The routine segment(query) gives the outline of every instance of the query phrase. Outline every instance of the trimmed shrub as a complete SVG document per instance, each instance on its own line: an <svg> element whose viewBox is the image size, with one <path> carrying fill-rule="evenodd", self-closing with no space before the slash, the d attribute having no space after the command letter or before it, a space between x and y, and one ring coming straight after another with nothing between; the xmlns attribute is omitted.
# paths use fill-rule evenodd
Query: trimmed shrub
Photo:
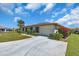
<svg viewBox="0 0 79 59"><path fill-rule="evenodd" d="M60 29L57 31L64 36L62 37L65 38L69 36L72 32L73 31L68 30L70 31L64 31Z"/></svg>
<svg viewBox="0 0 79 59"><path fill-rule="evenodd" d="M27 30L27 34L32 34L32 30L28 28Z"/></svg>
<svg viewBox="0 0 79 59"><path fill-rule="evenodd" d="M63 38L63 35L59 33L53 33L49 35L49 39L52 39L59 40Z"/></svg>
<svg viewBox="0 0 79 59"><path fill-rule="evenodd" d="M33 30L31 34L32 35L37 36L39 34L37 32Z"/></svg>
<svg viewBox="0 0 79 59"><path fill-rule="evenodd" d="M64 36L64 34L65 34L63 30L59 29L58 28L58 32Z"/></svg>
<svg viewBox="0 0 79 59"><path fill-rule="evenodd" d="M68 33L68 36L71 35L72 31L68 31L67 35Z"/></svg>

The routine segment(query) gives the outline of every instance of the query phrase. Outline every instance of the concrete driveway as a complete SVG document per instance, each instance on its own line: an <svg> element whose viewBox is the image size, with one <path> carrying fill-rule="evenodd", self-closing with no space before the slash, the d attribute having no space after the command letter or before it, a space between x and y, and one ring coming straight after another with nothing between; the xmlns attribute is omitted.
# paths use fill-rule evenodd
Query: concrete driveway
<svg viewBox="0 0 79 59"><path fill-rule="evenodd" d="M27 39L16 41L8 42L0 43L0 55L3 56L65 56L65 54L67 46L66 42L59 41L47 39L49 38L42 36L38 36L36 37L32 37L34 38Z"/></svg>

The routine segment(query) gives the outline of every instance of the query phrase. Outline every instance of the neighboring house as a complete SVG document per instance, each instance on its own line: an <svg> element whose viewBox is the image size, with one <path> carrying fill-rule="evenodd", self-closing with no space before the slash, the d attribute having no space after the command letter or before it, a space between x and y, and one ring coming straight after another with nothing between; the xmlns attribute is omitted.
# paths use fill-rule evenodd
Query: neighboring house
<svg viewBox="0 0 79 59"><path fill-rule="evenodd" d="M0 26L0 32L6 32L7 30L7 28L2 26Z"/></svg>
<svg viewBox="0 0 79 59"><path fill-rule="evenodd" d="M38 34L40 34L40 35L48 35L52 33L55 33L58 32L58 29L65 30L66 31L66 30L71 30L69 28L66 28L66 27L59 25L58 23L40 23L40 24L30 25L23 28L24 31L27 31L28 28L30 28L32 31L36 31ZM65 29L67 29L65 30Z"/></svg>

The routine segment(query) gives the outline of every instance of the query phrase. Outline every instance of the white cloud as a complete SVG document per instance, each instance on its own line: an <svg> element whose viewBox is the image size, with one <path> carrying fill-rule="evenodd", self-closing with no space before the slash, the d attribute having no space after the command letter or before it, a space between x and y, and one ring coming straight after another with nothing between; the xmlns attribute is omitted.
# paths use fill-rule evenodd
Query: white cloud
<svg viewBox="0 0 79 59"><path fill-rule="evenodd" d="M12 10L14 4L10 4L6 3L4 4L0 4L0 9L4 12L9 13L7 14L13 15L14 14Z"/></svg>
<svg viewBox="0 0 79 59"><path fill-rule="evenodd" d="M47 6L43 9L45 10L42 10L42 12L46 12L54 7L55 3L30 3L26 5L25 8L26 9L34 11L37 9L38 9L43 5Z"/></svg>
<svg viewBox="0 0 79 59"><path fill-rule="evenodd" d="M79 24L79 21L70 21L72 22L67 22L67 25Z"/></svg>
<svg viewBox="0 0 79 59"><path fill-rule="evenodd" d="M25 11L24 11L23 7L19 7L15 8L15 13L20 15L23 16L27 16L25 17L29 16L29 13Z"/></svg>
<svg viewBox="0 0 79 59"><path fill-rule="evenodd" d="M69 20L70 18L68 13L67 15L66 15L62 18L61 18L55 22L59 23L63 23Z"/></svg>
<svg viewBox="0 0 79 59"><path fill-rule="evenodd" d="M67 24L65 25L77 24L79 23L79 7L78 7L74 9L72 9L71 13L66 15L62 18L56 21L58 23L62 23L67 22ZM70 21L71 20L73 21Z"/></svg>
<svg viewBox="0 0 79 59"><path fill-rule="evenodd" d="M56 17L56 13L55 15L52 15L52 18Z"/></svg>
<svg viewBox="0 0 79 59"><path fill-rule="evenodd" d="M44 12L46 12L54 7L56 5L53 3L49 3L47 4L46 5L46 6L43 11Z"/></svg>
<svg viewBox="0 0 79 59"><path fill-rule="evenodd" d="M19 7L15 8L15 13L21 13L23 9L22 7Z"/></svg>
<svg viewBox="0 0 79 59"><path fill-rule="evenodd" d="M12 15L14 14L10 9L6 11Z"/></svg>
<svg viewBox="0 0 79 59"><path fill-rule="evenodd" d="M13 12L13 11L4 7L1 7L1 10L11 15L15 14Z"/></svg>
<svg viewBox="0 0 79 59"><path fill-rule="evenodd" d="M79 7L78 7L74 9L72 9L71 16L73 18L77 20L79 20Z"/></svg>
<svg viewBox="0 0 79 59"><path fill-rule="evenodd" d="M72 25L74 23L70 22L67 22L67 25Z"/></svg>
<svg viewBox="0 0 79 59"><path fill-rule="evenodd" d="M45 22L49 22L51 23L55 20L52 19L48 20L50 19L46 19Z"/></svg>
<svg viewBox="0 0 79 59"><path fill-rule="evenodd" d="M61 13L66 12L67 12L67 9L65 8L64 7L61 11Z"/></svg>
<svg viewBox="0 0 79 59"><path fill-rule="evenodd" d="M64 15L64 20L65 22L67 17L67 19L71 18L69 17L68 16L67 10L68 9L64 8L61 10L56 12L52 12L51 18L52 16L52 18L56 17L60 14L67 14L65 17ZM61 20L57 21L57 22L61 23L59 22L63 22L63 21L62 17Z"/></svg>
<svg viewBox="0 0 79 59"><path fill-rule="evenodd" d="M24 9L28 9L34 11L39 8L41 7L41 3L30 3L24 7L26 8Z"/></svg>
<svg viewBox="0 0 79 59"><path fill-rule="evenodd" d="M52 12L51 18L52 17L53 18L58 16L58 14L66 14L67 13L67 9L65 8L64 8L60 11L56 12Z"/></svg>
<svg viewBox="0 0 79 59"><path fill-rule="evenodd" d="M52 12L51 18L52 16L52 18L57 16L59 13L57 12Z"/></svg>
<svg viewBox="0 0 79 59"><path fill-rule="evenodd" d="M14 20L14 22L16 22L22 18L18 17L15 17Z"/></svg>

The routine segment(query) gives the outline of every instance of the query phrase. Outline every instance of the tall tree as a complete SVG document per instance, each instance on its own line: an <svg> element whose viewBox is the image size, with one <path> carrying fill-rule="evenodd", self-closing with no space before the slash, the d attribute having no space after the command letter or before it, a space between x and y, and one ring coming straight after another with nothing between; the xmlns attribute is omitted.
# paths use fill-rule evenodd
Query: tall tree
<svg viewBox="0 0 79 59"><path fill-rule="evenodd" d="M23 32L23 28L25 23L23 23L25 22L21 19L17 21L20 33L21 32Z"/></svg>

